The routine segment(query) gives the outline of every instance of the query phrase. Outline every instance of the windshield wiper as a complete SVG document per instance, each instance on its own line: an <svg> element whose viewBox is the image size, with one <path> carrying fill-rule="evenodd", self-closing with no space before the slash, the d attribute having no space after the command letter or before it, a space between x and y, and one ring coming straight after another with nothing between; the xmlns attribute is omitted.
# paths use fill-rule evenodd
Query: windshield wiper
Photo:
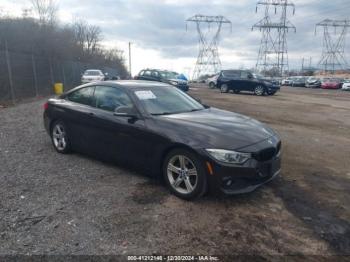
<svg viewBox="0 0 350 262"><path fill-rule="evenodd" d="M196 108L198 109L193 109L189 111L191 112L198 111L205 110L201 108Z"/></svg>
<svg viewBox="0 0 350 262"><path fill-rule="evenodd" d="M153 113L150 115L169 115L174 113L168 112L163 112L161 113Z"/></svg>

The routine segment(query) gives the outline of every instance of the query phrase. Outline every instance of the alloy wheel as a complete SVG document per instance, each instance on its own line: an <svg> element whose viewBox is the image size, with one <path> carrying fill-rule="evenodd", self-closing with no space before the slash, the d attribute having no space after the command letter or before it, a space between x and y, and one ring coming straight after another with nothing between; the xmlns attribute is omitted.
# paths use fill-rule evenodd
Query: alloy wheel
<svg viewBox="0 0 350 262"><path fill-rule="evenodd" d="M228 91L228 87L225 83L224 85L222 85L220 89L221 91L221 93L227 93Z"/></svg>
<svg viewBox="0 0 350 262"><path fill-rule="evenodd" d="M192 193L195 189L197 185L198 179L198 173L196 168L193 162L187 157L183 155L174 155L169 161L167 167L167 176L170 184L173 189L179 193L184 194L188 194Z"/></svg>
<svg viewBox="0 0 350 262"><path fill-rule="evenodd" d="M67 141L66 132L64 126L61 124L57 124L53 127L52 132L52 137L54 145L56 148L56 149L60 151L64 151L65 150L67 145Z"/></svg>
<svg viewBox="0 0 350 262"><path fill-rule="evenodd" d="M264 87L259 85L260 86L256 86L254 92L256 95L260 96L264 94Z"/></svg>

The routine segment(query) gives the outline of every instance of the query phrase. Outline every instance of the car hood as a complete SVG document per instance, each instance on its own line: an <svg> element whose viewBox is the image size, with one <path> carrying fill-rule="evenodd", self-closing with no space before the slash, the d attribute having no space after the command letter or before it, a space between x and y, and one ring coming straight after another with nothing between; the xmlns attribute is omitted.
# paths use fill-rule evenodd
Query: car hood
<svg viewBox="0 0 350 262"><path fill-rule="evenodd" d="M189 82L183 79L174 78L172 79L168 79L166 80L170 82L173 81L181 84Z"/></svg>
<svg viewBox="0 0 350 262"><path fill-rule="evenodd" d="M197 147L216 148L236 150L259 142L267 139L272 136L277 135L274 131L265 125L258 121L243 115L227 111L214 108L210 108L208 109L187 113L159 116L158 121L164 126L168 126L167 134L177 142L188 144Z"/></svg>

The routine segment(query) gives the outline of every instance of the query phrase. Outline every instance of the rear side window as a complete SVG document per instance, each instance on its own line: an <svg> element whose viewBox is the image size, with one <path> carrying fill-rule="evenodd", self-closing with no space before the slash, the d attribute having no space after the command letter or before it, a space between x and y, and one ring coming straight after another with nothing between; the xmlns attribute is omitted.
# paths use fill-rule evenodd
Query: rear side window
<svg viewBox="0 0 350 262"><path fill-rule="evenodd" d="M243 79L247 79L250 77L247 77L251 74L249 72L245 71L241 71L241 73L240 77Z"/></svg>
<svg viewBox="0 0 350 262"><path fill-rule="evenodd" d="M144 71L143 75L146 76L151 76L151 71Z"/></svg>
<svg viewBox="0 0 350 262"><path fill-rule="evenodd" d="M222 71L222 75L225 77L236 78L240 78L240 71Z"/></svg>
<svg viewBox="0 0 350 262"><path fill-rule="evenodd" d="M85 87L73 92L68 94L67 97L68 100L74 102L86 105L91 105L92 103L93 98L94 90L95 87L91 86L92 87Z"/></svg>
<svg viewBox="0 0 350 262"><path fill-rule="evenodd" d="M94 102L96 107L104 110L114 112L116 108L120 107L121 106L126 106L131 107L133 104L131 100L127 94L122 90L118 88L105 86L96 86L95 92L94 95Z"/></svg>

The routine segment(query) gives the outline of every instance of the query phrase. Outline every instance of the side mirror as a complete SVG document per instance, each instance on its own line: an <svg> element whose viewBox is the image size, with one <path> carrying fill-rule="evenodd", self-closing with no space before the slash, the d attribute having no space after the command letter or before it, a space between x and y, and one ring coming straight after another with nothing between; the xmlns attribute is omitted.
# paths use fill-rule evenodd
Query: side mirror
<svg viewBox="0 0 350 262"><path fill-rule="evenodd" d="M124 106L120 106L115 109L114 114L115 116L128 117L133 118L137 118L137 112L134 107Z"/></svg>

